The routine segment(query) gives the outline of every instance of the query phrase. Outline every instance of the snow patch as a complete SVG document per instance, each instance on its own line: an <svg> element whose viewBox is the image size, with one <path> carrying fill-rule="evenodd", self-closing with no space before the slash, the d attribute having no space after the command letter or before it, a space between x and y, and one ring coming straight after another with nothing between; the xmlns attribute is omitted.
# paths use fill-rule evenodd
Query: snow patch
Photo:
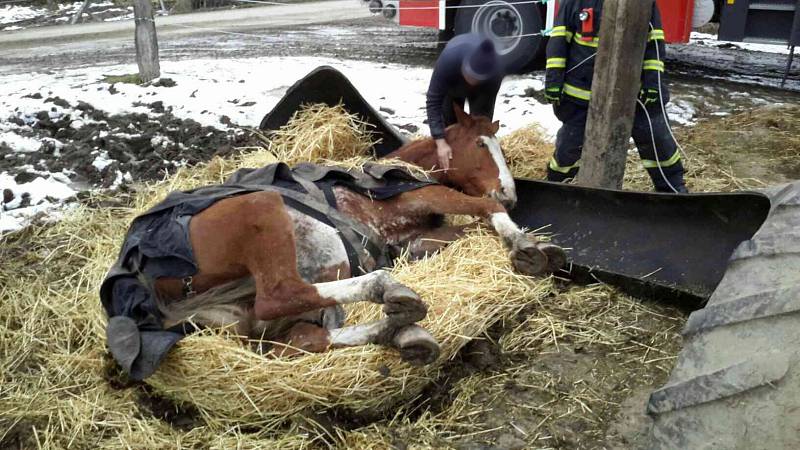
<svg viewBox="0 0 800 450"><path fill-rule="evenodd" d="M107 151L103 151L94 158L92 165L99 171L101 171L114 162L114 160L110 158Z"/></svg>
<svg viewBox="0 0 800 450"><path fill-rule="evenodd" d="M12 23L38 17L47 13L45 9L24 6L10 5L6 6L0 7L0 24ZM3 30L7 30L12 27L7 27ZM21 27L17 27L14 29L18 29Z"/></svg>
<svg viewBox="0 0 800 450"><path fill-rule="evenodd" d="M69 179L64 173L52 173L45 176L40 176L29 182L18 184L12 176L5 172L0 174L0 195L10 191L13 196L8 203L0 198L0 233L18 229L27 225L35 216L44 215L52 219L59 217L58 209L62 207L61 203L74 196L77 192L68 186ZM23 202L27 202L31 206L21 207Z"/></svg>
<svg viewBox="0 0 800 450"><path fill-rule="evenodd" d="M42 147L42 142L37 139L22 136L12 132L4 132L0 134L0 144L5 144L13 150L11 151L29 153L38 151Z"/></svg>

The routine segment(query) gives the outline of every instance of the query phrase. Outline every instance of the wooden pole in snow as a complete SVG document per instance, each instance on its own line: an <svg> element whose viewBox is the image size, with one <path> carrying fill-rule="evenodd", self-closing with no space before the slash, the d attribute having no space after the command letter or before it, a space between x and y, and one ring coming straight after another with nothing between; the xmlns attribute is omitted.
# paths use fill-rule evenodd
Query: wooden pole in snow
<svg viewBox="0 0 800 450"><path fill-rule="evenodd" d="M649 23L654 0L605 0L599 36L601 37L595 63L592 92L585 135L585 141L577 183L586 186L620 189L622 185L629 142L636 110L636 101L640 88L643 59L649 28Z"/></svg>
<svg viewBox="0 0 800 450"><path fill-rule="evenodd" d="M139 73L142 82L147 82L160 76L160 67L158 53L158 45L152 5L149 0L134 0L135 30L135 36L136 56Z"/></svg>

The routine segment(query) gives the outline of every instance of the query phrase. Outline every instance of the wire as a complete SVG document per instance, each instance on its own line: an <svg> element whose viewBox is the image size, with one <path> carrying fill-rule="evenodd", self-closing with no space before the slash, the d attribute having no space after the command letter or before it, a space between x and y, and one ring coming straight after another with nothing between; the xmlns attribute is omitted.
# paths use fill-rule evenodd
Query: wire
<svg viewBox="0 0 800 450"><path fill-rule="evenodd" d="M228 31L214 28L200 27L188 25L176 24L165 25L165 27L176 27L206 31L210 31L235 36L250 37L262 40L269 39L272 43L275 40L267 36L247 33ZM445 44L449 41L417 41L415 42L403 42L395 43L395 45L402 46L433 46L441 44ZM542 32L517 35L510 37L504 37L498 39L515 39L533 36L539 36L543 34ZM346 45L353 45L374 46L374 43L353 43L351 42Z"/></svg>
<svg viewBox="0 0 800 450"><path fill-rule="evenodd" d="M565 72L565 75L568 74L593 58L597 55L597 52L594 53L577 64Z"/></svg>
<svg viewBox="0 0 800 450"><path fill-rule="evenodd" d="M666 176L661 165L660 161L654 133L654 128L648 111L646 107L643 102L639 99L637 99L637 102L641 107L644 112L647 119L649 125L650 133L654 151L655 161L661 175L663 179L674 193L680 193L670 182ZM665 116L665 121L669 122L668 121Z"/></svg>

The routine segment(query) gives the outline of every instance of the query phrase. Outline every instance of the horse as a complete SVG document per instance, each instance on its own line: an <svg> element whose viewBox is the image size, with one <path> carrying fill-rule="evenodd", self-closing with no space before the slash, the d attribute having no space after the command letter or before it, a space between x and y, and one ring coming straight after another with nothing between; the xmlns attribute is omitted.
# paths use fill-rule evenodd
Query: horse
<svg viewBox="0 0 800 450"><path fill-rule="evenodd" d="M300 352L322 352L331 348L377 344L400 348L403 360L419 365L430 363L438 357L438 343L423 329L415 324L427 315L427 304L410 288L398 282L383 268L354 277L342 239L333 227L287 206L279 193L264 191L224 198L192 217L187 229L198 271L191 279L191 296L187 296L186 279L160 277L151 284L166 327L188 320L203 326L233 326L239 335L265 338L281 344L273 349L284 355ZM465 233L468 226L442 226L443 215L470 215L484 221L499 234L516 271L530 276L554 271L566 264L563 250L555 245L541 242L518 227L506 213L517 201L513 180L496 135L500 124L483 117L473 117L456 108L457 122L445 131L453 152L449 170L437 170L436 146L433 139L416 140L387 155L428 170L437 182L379 201L339 185L333 190L338 211L370 229L387 243L406 248L415 257L434 252ZM382 304L386 317L371 323L343 326L341 318L327 321L324 316L344 305L365 301Z"/></svg>

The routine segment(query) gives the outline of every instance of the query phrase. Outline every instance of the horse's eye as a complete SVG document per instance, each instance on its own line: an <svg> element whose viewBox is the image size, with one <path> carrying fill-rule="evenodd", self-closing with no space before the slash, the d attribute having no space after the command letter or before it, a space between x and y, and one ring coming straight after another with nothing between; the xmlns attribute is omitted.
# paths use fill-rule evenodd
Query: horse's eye
<svg viewBox="0 0 800 450"><path fill-rule="evenodd" d="M477 146L482 148L486 148L487 146L484 140L480 138L476 140L476 142Z"/></svg>

